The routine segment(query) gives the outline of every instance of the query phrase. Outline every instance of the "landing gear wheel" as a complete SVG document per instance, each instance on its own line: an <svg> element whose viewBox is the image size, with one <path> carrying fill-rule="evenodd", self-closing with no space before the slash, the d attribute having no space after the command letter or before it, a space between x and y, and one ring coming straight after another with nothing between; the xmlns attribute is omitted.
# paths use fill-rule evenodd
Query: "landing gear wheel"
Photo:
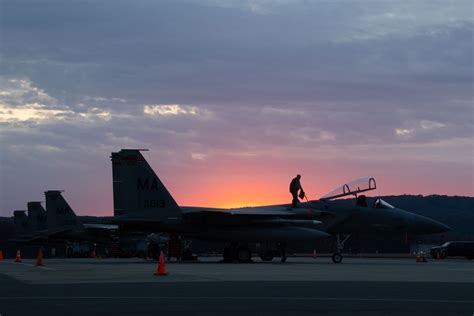
<svg viewBox="0 0 474 316"><path fill-rule="evenodd" d="M335 263L341 263L343 258L341 254L339 253L334 253L332 256L332 261Z"/></svg>
<svg viewBox="0 0 474 316"><path fill-rule="evenodd" d="M250 262L251 258L251 252L249 248L245 247L239 247L237 251L237 260L240 262Z"/></svg>

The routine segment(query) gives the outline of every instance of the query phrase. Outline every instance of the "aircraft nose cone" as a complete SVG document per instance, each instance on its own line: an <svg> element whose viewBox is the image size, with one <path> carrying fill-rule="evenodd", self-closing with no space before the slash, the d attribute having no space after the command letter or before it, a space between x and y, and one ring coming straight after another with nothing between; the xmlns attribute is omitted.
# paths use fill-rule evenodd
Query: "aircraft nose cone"
<svg viewBox="0 0 474 316"><path fill-rule="evenodd" d="M452 229L450 227L438 221L425 217L421 216L417 216L416 220L415 221L415 225L420 234L434 234L449 231Z"/></svg>

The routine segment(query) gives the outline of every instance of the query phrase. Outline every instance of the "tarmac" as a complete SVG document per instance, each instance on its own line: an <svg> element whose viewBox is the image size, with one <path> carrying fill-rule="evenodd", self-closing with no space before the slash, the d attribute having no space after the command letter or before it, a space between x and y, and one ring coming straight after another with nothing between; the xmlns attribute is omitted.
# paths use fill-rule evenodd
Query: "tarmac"
<svg viewBox="0 0 474 316"><path fill-rule="evenodd" d="M45 267L35 267L35 260L25 260L15 264L11 258L0 262L0 315L157 315L317 315L474 315L474 261L460 259L432 260L417 263L414 258L399 259L379 258L345 258L342 264L333 264L330 258L288 258L287 263L254 261L246 264L231 264L219 263L220 258L202 258L197 262L166 262L166 268L169 274L165 276L154 276L158 263L141 259L45 259Z"/></svg>

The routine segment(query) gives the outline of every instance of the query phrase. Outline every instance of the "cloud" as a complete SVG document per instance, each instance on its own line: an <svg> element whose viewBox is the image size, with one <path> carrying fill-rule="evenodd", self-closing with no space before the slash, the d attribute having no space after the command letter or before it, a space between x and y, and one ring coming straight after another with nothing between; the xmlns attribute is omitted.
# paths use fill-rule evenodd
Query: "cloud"
<svg viewBox="0 0 474 316"><path fill-rule="evenodd" d="M7 78L0 75L0 123L9 123L28 121L32 121L38 123L46 120L57 119L62 119L73 112L69 110L56 107L57 100L47 94L44 90L34 86L30 80L26 79Z"/></svg>
<svg viewBox="0 0 474 316"><path fill-rule="evenodd" d="M304 3L304 0L230 0L226 1L212 0L205 0L203 1L193 1L196 3L205 3L214 6L227 9L238 9L248 11L255 14L270 14L274 12L279 9Z"/></svg>
<svg viewBox="0 0 474 316"><path fill-rule="evenodd" d="M28 79L22 78L23 79L15 78L8 78L4 76L0 76L0 102L3 104L10 104L11 106L15 106L19 105L22 106L27 103L35 103L40 104L51 105L58 101L47 94L44 90L34 86L32 82Z"/></svg>
<svg viewBox="0 0 474 316"><path fill-rule="evenodd" d="M437 128L441 128L446 126L445 124L438 122L426 120L421 120L419 124L421 128L425 130L429 130Z"/></svg>
<svg viewBox="0 0 474 316"><path fill-rule="evenodd" d="M332 141L336 140L336 135L333 133L326 131L320 131L319 134L320 139L324 141Z"/></svg>
<svg viewBox="0 0 474 316"><path fill-rule="evenodd" d="M84 99L85 101L89 101L102 102L100 103L107 102L115 102L126 103L127 101L126 99L113 97L111 98L96 96L85 96Z"/></svg>
<svg viewBox="0 0 474 316"><path fill-rule="evenodd" d="M395 134L403 138L410 138L414 136L418 133L427 133L431 131L431 130L438 129L446 127L446 124L434 121L426 120L422 120L418 122L412 127L410 128L396 128L395 130Z"/></svg>
<svg viewBox="0 0 474 316"><path fill-rule="evenodd" d="M0 104L0 123L24 121L33 121L37 123L48 120L55 119L63 119L68 115L72 113L71 111L47 109L42 105L37 103L31 104L26 104L20 107L9 107L8 105Z"/></svg>
<svg viewBox="0 0 474 316"><path fill-rule="evenodd" d="M413 131L413 129L399 128L398 127L395 131L396 135L404 137L410 137L412 135Z"/></svg>
<svg viewBox="0 0 474 316"><path fill-rule="evenodd" d="M191 153L191 158L194 160L205 160L207 157L207 155L202 153L193 153L195 152Z"/></svg>
<svg viewBox="0 0 474 316"><path fill-rule="evenodd" d="M66 121L70 123L79 123L96 119L103 120L110 120L112 115L110 111L97 107L89 107L83 104L79 104L75 107L61 104L56 98L50 96L43 90L37 87L28 79L8 79L4 77L0 77L0 123L7 123L30 122L37 124L49 123L57 121ZM79 110L82 106L83 110Z"/></svg>
<svg viewBox="0 0 474 316"><path fill-rule="evenodd" d="M280 115L284 116L299 115L297 116L305 115L306 112L302 109L288 108L282 108L267 106L266 106L262 109L262 113L272 115Z"/></svg>
<svg viewBox="0 0 474 316"><path fill-rule="evenodd" d="M152 116L157 115L163 116L174 115L197 115L198 111L196 107L190 106L185 107L178 104L165 104L161 105L144 105L144 113Z"/></svg>
<svg viewBox="0 0 474 316"><path fill-rule="evenodd" d="M203 107L191 106L187 105L171 104L159 104L155 105L145 105L143 108L143 113L150 117L180 117L178 116L186 117L202 119L206 120L215 118L213 112Z"/></svg>

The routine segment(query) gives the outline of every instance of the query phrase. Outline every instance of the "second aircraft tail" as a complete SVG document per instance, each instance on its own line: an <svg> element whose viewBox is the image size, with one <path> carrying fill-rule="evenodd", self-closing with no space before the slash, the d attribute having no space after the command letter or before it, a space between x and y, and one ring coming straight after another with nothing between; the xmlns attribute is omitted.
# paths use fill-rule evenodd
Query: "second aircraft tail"
<svg viewBox="0 0 474 316"><path fill-rule="evenodd" d="M60 191L55 190L53 191L45 191L46 203L47 221L48 231L52 232L60 230L75 229L83 230L84 227L72 209L63 197Z"/></svg>
<svg viewBox="0 0 474 316"><path fill-rule="evenodd" d="M42 205L41 206L41 202L29 202L27 203L28 213L29 228L34 232L46 229L46 212Z"/></svg>

